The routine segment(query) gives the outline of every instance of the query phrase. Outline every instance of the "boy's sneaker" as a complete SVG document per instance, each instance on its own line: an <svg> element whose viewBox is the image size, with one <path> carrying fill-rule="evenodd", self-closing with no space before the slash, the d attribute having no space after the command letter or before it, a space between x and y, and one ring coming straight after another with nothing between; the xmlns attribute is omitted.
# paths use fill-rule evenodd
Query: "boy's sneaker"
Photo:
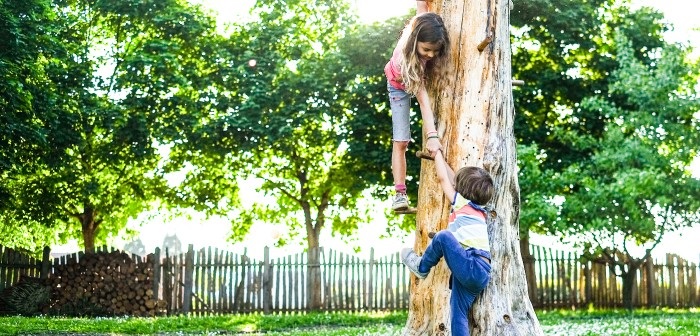
<svg viewBox="0 0 700 336"><path fill-rule="evenodd" d="M396 211L399 210L405 210L409 208L409 205L407 195L404 193L396 193L393 200L392 205L392 209Z"/></svg>
<svg viewBox="0 0 700 336"><path fill-rule="evenodd" d="M421 260L421 257L414 252L412 248L403 248L400 254L401 260L418 278L423 279L427 278L428 272L424 273L417 271Z"/></svg>

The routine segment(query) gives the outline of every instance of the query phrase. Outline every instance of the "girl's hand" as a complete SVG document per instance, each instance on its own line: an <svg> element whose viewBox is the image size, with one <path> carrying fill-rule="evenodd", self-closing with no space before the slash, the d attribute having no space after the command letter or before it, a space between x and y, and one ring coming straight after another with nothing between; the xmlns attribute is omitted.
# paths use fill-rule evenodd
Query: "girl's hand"
<svg viewBox="0 0 700 336"><path fill-rule="evenodd" d="M433 156L435 155L437 151L441 150L442 148L440 141L436 137L432 137L427 140L426 147L427 149L431 154Z"/></svg>

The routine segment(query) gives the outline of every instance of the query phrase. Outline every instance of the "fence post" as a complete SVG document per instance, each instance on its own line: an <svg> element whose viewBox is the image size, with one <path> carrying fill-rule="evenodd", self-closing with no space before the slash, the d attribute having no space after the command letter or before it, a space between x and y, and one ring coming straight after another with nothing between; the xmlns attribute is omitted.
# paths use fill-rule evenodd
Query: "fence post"
<svg viewBox="0 0 700 336"><path fill-rule="evenodd" d="M169 251L167 246L164 251L165 255L164 259L162 263L162 270L161 277L163 278L162 283L162 295L162 299L166 301L166 310L168 315L170 315L175 307L172 299L173 297L173 288L171 272L170 273L171 265Z"/></svg>
<svg viewBox="0 0 700 336"><path fill-rule="evenodd" d="M153 292L154 300L158 301L160 298L160 294L161 272L161 263L160 248L156 246L154 253L152 262L153 274Z"/></svg>
<svg viewBox="0 0 700 336"><path fill-rule="evenodd" d="M189 243L188 247L188 251L186 252L185 265L184 283L183 300L183 313L186 314L190 313L192 306L193 281L194 261L194 256L193 245Z"/></svg>
<svg viewBox="0 0 700 336"><path fill-rule="evenodd" d="M646 270L647 296L648 308L656 306L656 285L653 259L649 253L646 262Z"/></svg>
<svg viewBox="0 0 700 336"><path fill-rule="evenodd" d="M272 305L272 267L270 263L269 251L269 247L265 245L264 250L263 278L262 282L263 288L263 314L270 314Z"/></svg>
<svg viewBox="0 0 700 336"><path fill-rule="evenodd" d="M584 278L584 304L589 305L592 301L593 290L592 281L592 262L586 258L582 261L584 266L583 270Z"/></svg>
<svg viewBox="0 0 700 336"><path fill-rule="evenodd" d="M691 303L696 306L700 304L700 289L698 286L697 276L697 272L700 267L700 260L697 265L693 269L693 277L695 285L693 289L695 293L695 300Z"/></svg>
<svg viewBox="0 0 700 336"><path fill-rule="evenodd" d="M693 303L695 306L700 305L700 289L699 284L697 280L697 275L696 277L697 272L700 268L700 260L695 268L694 266L694 271L695 287L694 285L693 289L695 292L695 300Z"/></svg>
<svg viewBox="0 0 700 336"><path fill-rule="evenodd" d="M374 260L374 249L373 246L370 250L370 257L368 269L368 288L367 292L368 297L366 301L367 305L367 309L372 310L374 307L373 303L374 299L374 289L373 285L374 277L373 271L375 261Z"/></svg>
<svg viewBox="0 0 700 336"><path fill-rule="evenodd" d="M669 272L669 297L668 306L674 308L677 302L676 297L676 272L675 259L673 254L667 254L667 265Z"/></svg>
<svg viewBox="0 0 700 336"><path fill-rule="evenodd" d="M531 250L531 246L529 243L529 239L528 235L524 235L521 239L520 244L521 256L523 261L526 279L527 283L528 295L532 304L535 308L539 308L540 304L538 301L538 296L537 279L535 265L535 258Z"/></svg>
<svg viewBox="0 0 700 336"><path fill-rule="evenodd" d="M40 272L40 278L43 279L47 279L52 266L51 262L50 253L50 247L46 246L43 250L42 262Z"/></svg>

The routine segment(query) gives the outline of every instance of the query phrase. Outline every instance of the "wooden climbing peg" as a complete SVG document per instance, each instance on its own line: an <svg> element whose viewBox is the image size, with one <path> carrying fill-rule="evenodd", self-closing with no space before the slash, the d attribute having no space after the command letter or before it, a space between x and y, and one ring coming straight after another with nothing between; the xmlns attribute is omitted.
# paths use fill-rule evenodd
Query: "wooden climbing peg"
<svg viewBox="0 0 700 336"><path fill-rule="evenodd" d="M477 48L479 52L482 52L493 40L493 34L490 33L485 39L478 44Z"/></svg>
<svg viewBox="0 0 700 336"><path fill-rule="evenodd" d="M416 157L421 158L419 159L424 159L432 161L434 161L434 157L429 153L431 152L421 150L421 151L416 152Z"/></svg>
<svg viewBox="0 0 700 336"><path fill-rule="evenodd" d="M410 214L410 215L418 213L417 212L417 208L411 207L408 208L400 210L394 210L394 213L399 214L404 214L402 215Z"/></svg>
<svg viewBox="0 0 700 336"><path fill-rule="evenodd" d="M525 83L524 80L519 80L513 79L512 82L512 86L524 86Z"/></svg>

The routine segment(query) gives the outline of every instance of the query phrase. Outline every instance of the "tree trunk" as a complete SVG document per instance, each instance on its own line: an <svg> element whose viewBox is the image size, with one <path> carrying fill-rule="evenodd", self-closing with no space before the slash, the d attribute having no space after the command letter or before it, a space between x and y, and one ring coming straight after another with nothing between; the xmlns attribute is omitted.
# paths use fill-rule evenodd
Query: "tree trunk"
<svg viewBox="0 0 700 336"><path fill-rule="evenodd" d="M517 177L515 138L513 134L514 109L512 95L511 61L509 23L509 1L498 0L478 1L437 0L428 2L430 8L443 17L451 39L451 56L445 72L431 88L441 142L449 165L456 169L467 165L482 166L492 174L497 190L490 205L494 210L488 220L492 259L492 278L486 289L477 299L472 309L471 335L539 335L543 334L527 293L527 285L519 244L519 189ZM442 261L427 279L417 283L413 277L408 321L405 331L406 335L451 335L448 285L449 271ZM423 160L421 169L415 250L423 252L428 244L428 232L445 229L448 219L449 205L438 183L433 162ZM488 36L494 40L490 43L482 43ZM476 46L484 47L481 52Z"/></svg>
<svg viewBox="0 0 700 336"><path fill-rule="evenodd" d="M322 225L313 225L311 220L307 220L307 238L308 242L307 261L308 259L307 268L307 295L308 309L311 311L317 311L321 309L323 305L321 290L322 283L321 283L320 260L320 251L319 242L320 228Z"/></svg>
<svg viewBox="0 0 700 336"><path fill-rule="evenodd" d="M624 309L632 310L634 307L634 295L636 291L637 285L636 281L637 279L637 272L642 262L633 261L628 263L628 271L621 274L622 282L622 301Z"/></svg>
<svg viewBox="0 0 700 336"><path fill-rule="evenodd" d="M311 249L311 247L307 253L308 257L308 277L307 281L308 289L307 293L308 299L308 307L310 311L320 311L323 305L321 292L321 288L320 255L320 247L316 247Z"/></svg>
<svg viewBox="0 0 700 336"><path fill-rule="evenodd" d="M99 221L96 220L95 215L95 211L92 206L86 205L82 214L78 215L78 218L81 223L82 233L85 253L95 253L95 239L98 227L99 227Z"/></svg>

